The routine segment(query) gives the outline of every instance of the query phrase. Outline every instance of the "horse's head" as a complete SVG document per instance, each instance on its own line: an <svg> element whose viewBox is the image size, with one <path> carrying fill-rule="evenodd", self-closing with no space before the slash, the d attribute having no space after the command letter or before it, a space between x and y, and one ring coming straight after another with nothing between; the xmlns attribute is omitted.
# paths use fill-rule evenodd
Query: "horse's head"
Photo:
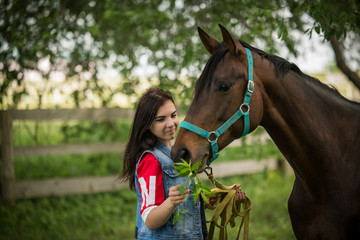
<svg viewBox="0 0 360 240"><path fill-rule="evenodd" d="M253 75L249 71L249 60L252 66L252 59L249 59L250 51L245 49L242 44L231 35L223 26L219 25L221 29L224 43L220 43L206 33L200 27L198 30L202 43L212 56L208 61L201 75L195 85L194 99L183 122L172 150L172 157L175 163L181 159L188 161L191 159L193 164L199 161L203 161L199 170L202 171L205 167L206 162L215 157L216 153L228 145L234 140L249 132L253 131L260 123L263 112L263 107L261 95L257 89L260 85L255 73L253 76L253 84L249 82L249 75ZM251 102L249 96L245 97L246 94L251 96ZM247 117L241 116L249 114Z"/></svg>

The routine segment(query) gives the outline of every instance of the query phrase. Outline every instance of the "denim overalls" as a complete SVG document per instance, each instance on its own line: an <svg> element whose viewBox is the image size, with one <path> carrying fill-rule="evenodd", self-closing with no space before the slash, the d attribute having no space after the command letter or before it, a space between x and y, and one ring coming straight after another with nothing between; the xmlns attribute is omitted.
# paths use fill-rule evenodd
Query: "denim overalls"
<svg viewBox="0 0 360 240"><path fill-rule="evenodd" d="M189 194L189 196L185 202L178 206L174 212L175 213L178 207L189 210L186 214L182 215L181 223L172 224L173 214L163 226L155 230L149 230L146 226L140 214L141 204L141 195L139 190L137 172L136 170L135 177L135 185L137 197L136 233L137 235L137 239L145 240L150 239L182 239L186 240L195 239L207 239L207 232L205 215L203 203L198 201L194 204L192 193ZM173 162L170 156L171 148L158 141L154 149L145 151L140 158L136 166L137 168L144 154L148 152L152 153L156 158L162 167L164 188L165 190L165 200L169 195L169 187L180 184L185 184L187 179L186 177L177 177L177 172L173 167Z"/></svg>

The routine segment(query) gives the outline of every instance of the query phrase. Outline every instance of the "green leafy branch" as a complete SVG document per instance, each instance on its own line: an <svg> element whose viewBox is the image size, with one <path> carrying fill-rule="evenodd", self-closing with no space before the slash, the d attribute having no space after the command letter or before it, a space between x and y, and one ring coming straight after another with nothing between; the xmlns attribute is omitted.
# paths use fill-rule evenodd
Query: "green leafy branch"
<svg viewBox="0 0 360 240"><path fill-rule="evenodd" d="M180 184L178 188L178 191L179 189L181 195L185 195L185 190L191 186L194 182L192 191L194 203L199 200L198 199L199 194L201 195L204 201L208 202L208 197L204 194L212 195L211 191L205 186L204 186L202 181L197 177L197 171L200 165L201 165L201 161L198 162L192 165L191 164L191 160L188 164L186 161L182 160L182 162L174 164L174 168L178 171L177 176L182 177L187 177L187 180L185 186L184 184ZM178 222L181 222L181 215L185 214L189 211L186 209L181 208L182 203L180 205L174 216L172 223L175 224Z"/></svg>

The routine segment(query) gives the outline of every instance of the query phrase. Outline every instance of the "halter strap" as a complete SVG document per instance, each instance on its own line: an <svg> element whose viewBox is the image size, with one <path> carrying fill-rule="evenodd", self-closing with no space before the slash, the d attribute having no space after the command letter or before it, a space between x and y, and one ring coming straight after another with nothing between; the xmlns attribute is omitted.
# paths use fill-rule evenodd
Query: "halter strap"
<svg viewBox="0 0 360 240"><path fill-rule="evenodd" d="M210 143L212 154L212 158L207 161L207 165L210 165L219 156L217 139L231 127L236 121L242 117L244 117L244 128L243 133L240 137L244 136L249 133L250 127L250 120L249 116L250 106L249 107L250 99L254 89L253 74L253 60L252 55L249 49L245 48L247 53L248 67L248 83L243 102L239 108L237 112L236 112L225 122L220 126L217 130L209 132L188 122L184 121L181 122L180 127L184 128L193 132L207 139ZM244 112L243 108L246 108L246 111ZM210 139L214 135L214 139Z"/></svg>

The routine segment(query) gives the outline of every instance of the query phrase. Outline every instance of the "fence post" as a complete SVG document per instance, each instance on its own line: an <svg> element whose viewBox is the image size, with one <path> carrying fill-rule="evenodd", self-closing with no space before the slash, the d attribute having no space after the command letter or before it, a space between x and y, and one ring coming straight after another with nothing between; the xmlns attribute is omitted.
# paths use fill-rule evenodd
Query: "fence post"
<svg viewBox="0 0 360 240"><path fill-rule="evenodd" d="M14 152L12 134L12 110L5 111L0 111L0 120L1 142L1 194L5 205L11 207L15 205L14 188L15 183L14 160Z"/></svg>

